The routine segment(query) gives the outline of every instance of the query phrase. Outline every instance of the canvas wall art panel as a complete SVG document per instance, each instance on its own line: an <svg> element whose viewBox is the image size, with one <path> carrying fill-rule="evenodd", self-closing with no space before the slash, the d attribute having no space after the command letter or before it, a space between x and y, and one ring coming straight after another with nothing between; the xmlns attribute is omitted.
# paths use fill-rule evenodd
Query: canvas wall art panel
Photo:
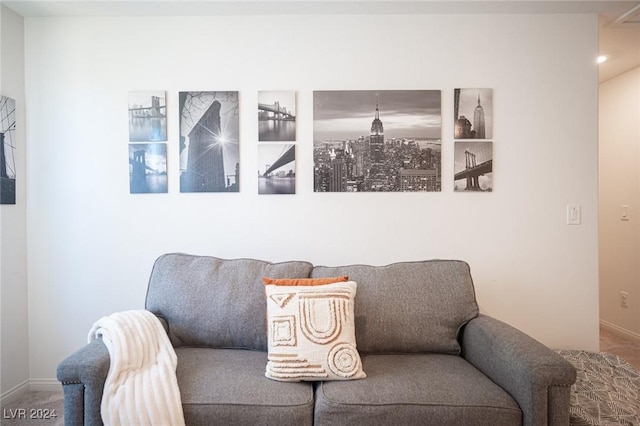
<svg viewBox="0 0 640 426"><path fill-rule="evenodd" d="M478 192L493 192L493 142L489 141L474 141L470 142L462 141L455 141L454 154L454 192L461 192L473 191Z"/></svg>
<svg viewBox="0 0 640 426"><path fill-rule="evenodd" d="M295 194L295 144L260 144L258 147L258 188L259 194Z"/></svg>
<svg viewBox="0 0 640 426"><path fill-rule="evenodd" d="M0 98L0 204L16 204L16 144L17 140L16 135L16 116L15 111L16 105L14 99L2 95Z"/></svg>
<svg viewBox="0 0 640 426"><path fill-rule="evenodd" d="M492 89L464 89L456 88L454 91L454 139L493 139L493 96Z"/></svg>
<svg viewBox="0 0 640 426"><path fill-rule="evenodd" d="M258 94L258 141L263 142L292 142L296 140L296 96L295 91L260 91Z"/></svg>
<svg viewBox="0 0 640 426"><path fill-rule="evenodd" d="M180 164L180 192L239 192L239 100L237 91L179 92L179 108L180 130L179 134Z"/></svg>
<svg viewBox="0 0 640 426"><path fill-rule="evenodd" d="M437 90L365 90L361 91L314 91L314 142L314 192L435 192L441 190L441 92Z"/></svg>
<svg viewBox="0 0 640 426"><path fill-rule="evenodd" d="M129 144L129 165L130 187L130 193L134 194L145 193L168 193L167 170L167 143L148 143L146 144Z"/></svg>
<svg viewBox="0 0 640 426"><path fill-rule="evenodd" d="M167 124L166 91L130 91L129 96L128 108L129 114L129 142L150 142L167 141Z"/></svg>

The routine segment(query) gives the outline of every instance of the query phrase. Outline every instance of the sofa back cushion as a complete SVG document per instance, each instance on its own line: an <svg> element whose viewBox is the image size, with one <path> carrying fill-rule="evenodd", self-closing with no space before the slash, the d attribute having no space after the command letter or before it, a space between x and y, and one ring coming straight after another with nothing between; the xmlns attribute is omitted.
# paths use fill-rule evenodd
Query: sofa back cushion
<svg viewBox="0 0 640 426"><path fill-rule="evenodd" d="M266 321L266 304L263 277L284 278L308 278L313 265L307 262L294 262L272 263L260 260L246 259L227 260L214 257L179 254L165 254L156 259L150 278L145 305L147 309L164 318L168 322L170 340L175 347L184 346L226 348L241 348L267 351Z"/></svg>
<svg viewBox="0 0 640 426"><path fill-rule="evenodd" d="M426 352L460 354L460 347L457 338L462 326L479 314L469 266L466 262L446 260L395 263L387 266L375 266L357 265L334 267L316 266L310 276L315 277L346 275L358 284L358 292L355 299L355 326L357 347L360 353L401 353Z"/></svg>

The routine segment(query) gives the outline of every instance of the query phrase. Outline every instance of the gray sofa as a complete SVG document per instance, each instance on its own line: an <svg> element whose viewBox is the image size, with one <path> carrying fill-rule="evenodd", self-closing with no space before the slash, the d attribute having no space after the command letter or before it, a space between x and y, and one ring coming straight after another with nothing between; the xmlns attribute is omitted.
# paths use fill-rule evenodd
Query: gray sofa
<svg viewBox="0 0 640 426"><path fill-rule="evenodd" d="M479 313L469 266L463 261L441 260L398 263L386 266L355 265L335 267L315 266L307 262L273 263L249 259L228 260L183 254L167 254L158 258L151 273L145 306L162 320L178 356L177 376L186 423L190 425L466 425L557 425L569 423L570 388L576 377L575 369L554 351L509 325ZM265 378L267 358L266 305L263 278L331 277L345 275L358 284L355 300L356 343L367 378L358 380L318 382L281 382ZM101 340L95 340L59 363L57 374L64 388L65 425L99 425L101 396L109 366L109 354Z"/></svg>

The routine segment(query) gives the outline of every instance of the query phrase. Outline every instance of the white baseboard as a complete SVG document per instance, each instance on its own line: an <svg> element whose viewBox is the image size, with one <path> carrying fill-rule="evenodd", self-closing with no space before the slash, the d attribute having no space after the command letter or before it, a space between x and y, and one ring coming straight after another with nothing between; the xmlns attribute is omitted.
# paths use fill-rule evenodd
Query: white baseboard
<svg viewBox="0 0 640 426"><path fill-rule="evenodd" d="M20 398L30 391L57 391L62 392L61 383L55 379L28 379L4 393L0 397L0 404L4 405L8 405Z"/></svg>
<svg viewBox="0 0 640 426"><path fill-rule="evenodd" d="M16 400L23 396L30 390L29 385L29 380L25 380L25 381L17 385L0 395L0 403L2 406L11 404Z"/></svg>
<svg viewBox="0 0 640 426"><path fill-rule="evenodd" d="M29 379L29 389L32 391L58 391L62 392L62 386L60 382L56 379Z"/></svg>
<svg viewBox="0 0 640 426"><path fill-rule="evenodd" d="M601 319L600 324L603 328L610 332L621 336L635 341L640 343L640 334L636 333L614 324Z"/></svg>

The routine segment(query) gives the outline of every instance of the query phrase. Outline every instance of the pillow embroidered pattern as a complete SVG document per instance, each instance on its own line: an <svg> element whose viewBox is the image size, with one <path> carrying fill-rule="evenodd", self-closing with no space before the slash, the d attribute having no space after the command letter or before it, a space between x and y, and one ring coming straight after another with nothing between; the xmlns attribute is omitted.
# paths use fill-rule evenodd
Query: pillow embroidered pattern
<svg viewBox="0 0 640 426"><path fill-rule="evenodd" d="M354 301L357 284L352 281L318 286L297 286L293 287L270 285L266 286L269 332L268 341L269 349L267 366L265 375L272 379L284 381L323 380L339 380L356 379L365 377L355 340Z"/></svg>

